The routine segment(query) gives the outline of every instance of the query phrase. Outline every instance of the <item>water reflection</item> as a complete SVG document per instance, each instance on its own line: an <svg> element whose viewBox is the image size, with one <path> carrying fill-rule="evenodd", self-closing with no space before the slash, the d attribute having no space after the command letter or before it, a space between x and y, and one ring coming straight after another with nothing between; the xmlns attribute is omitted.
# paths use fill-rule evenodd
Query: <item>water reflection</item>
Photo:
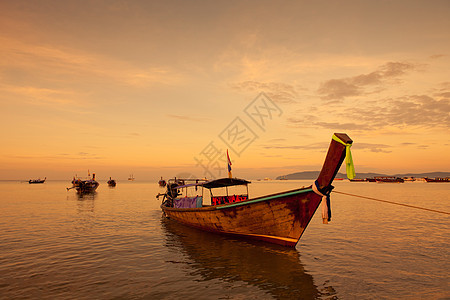
<svg viewBox="0 0 450 300"><path fill-rule="evenodd" d="M97 192L95 191L91 192L78 192L76 193L78 200L94 200L97 195Z"/></svg>
<svg viewBox="0 0 450 300"><path fill-rule="evenodd" d="M187 256L190 261L188 265L192 268L190 275L199 275L204 281L219 279L228 282L242 281L262 289L274 297L282 299L291 298L314 299L325 295L330 296L329 292L324 293L319 291L313 281L313 277L305 272L297 250L260 242L239 240L205 232L184 226L173 221L162 218L162 226L165 233L165 246L177 250Z"/></svg>

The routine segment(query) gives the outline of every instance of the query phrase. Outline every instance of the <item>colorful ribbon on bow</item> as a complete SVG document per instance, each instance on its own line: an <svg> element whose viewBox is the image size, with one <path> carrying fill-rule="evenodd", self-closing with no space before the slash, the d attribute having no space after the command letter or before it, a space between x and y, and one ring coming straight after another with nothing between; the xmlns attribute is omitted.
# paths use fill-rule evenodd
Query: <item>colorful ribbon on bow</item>
<svg viewBox="0 0 450 300"><path fill-rule="evenodd" d="M346 171L348 179L353 179L355 176L355 171L351 153L350 148L353 145L344 142L335 135L333 135L332 139L342 144L346 147Z"/></svg>

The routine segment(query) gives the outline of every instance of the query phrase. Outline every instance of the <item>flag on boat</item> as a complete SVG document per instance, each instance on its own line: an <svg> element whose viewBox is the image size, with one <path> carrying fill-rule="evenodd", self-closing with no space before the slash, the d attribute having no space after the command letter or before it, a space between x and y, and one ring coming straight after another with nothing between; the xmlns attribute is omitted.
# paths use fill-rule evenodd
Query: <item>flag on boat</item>
<svg viewBox="0 0 450 300"><path fill-rule="evenodd" d="M232 165L229 155L228 150L227 148L227 153L228 169L228 174L229 178L232 178L231 165Z"/></svg>

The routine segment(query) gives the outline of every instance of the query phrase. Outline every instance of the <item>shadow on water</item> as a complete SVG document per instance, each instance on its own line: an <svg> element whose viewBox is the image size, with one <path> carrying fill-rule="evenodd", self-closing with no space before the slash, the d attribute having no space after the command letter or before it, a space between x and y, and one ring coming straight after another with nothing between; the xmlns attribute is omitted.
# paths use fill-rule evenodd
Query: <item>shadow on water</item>
<svg viewBox="0 0 450 300"><path fill-rule="evenodd" d="M188 227L163 217L161 222L165 235L165 247L177 250L187 256L190 261L188 265L192 270L188 275L199 276L205 281L217 279L227 282L243 282L256 287L266 292L275 298L282 299L292 298L299 299L316 299L325 296L333 296L333 293L319 291L313 280L312 276L305 271L300 259L299 253L296 249L288 248L256 241L250 241L213 234Z"/></svg>

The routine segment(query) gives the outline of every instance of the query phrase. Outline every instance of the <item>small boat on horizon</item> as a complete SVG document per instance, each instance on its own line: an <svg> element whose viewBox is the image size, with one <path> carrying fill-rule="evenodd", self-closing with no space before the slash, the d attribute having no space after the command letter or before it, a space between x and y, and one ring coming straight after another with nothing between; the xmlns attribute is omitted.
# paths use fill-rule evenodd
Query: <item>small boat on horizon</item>
<svg viewBox="0 0 450 300"><path fill-rule="evenodd" d="M116 181L110 177L108 181L107 182L108 186L113 187L117 186L116 185Z"/></svg>
<svg viewBox="0 0 450 300"><path fill-rule="evenodd" d="M134 181L135 179L133 174L130 174L129 178L127 179L130 181Z"/></svg>
<svg viewBox="0 0 450 300"><path fill-rule="evenodd" d="M175 178L168 181L166 192L157 195L158 200L162 195L161 208L165 216L171 220L206 231L264 241L290 247L295 247L320 204L322 201L322 217L324 224L331 220L330 195L333 188L332 183L341 165L353 142L345 133L335 133L331 142L321 171L316 181L310 186L250 199L248 192L249 181L237 178L223 178L207 181L197 180L193 183L189 183L185 180ZM228 189L235 186L244 186L248 189L243 193L231 194ZM205 190L209 192L211 204L203 204L203 198ZM353 165L349 154L347 164L348 169L354 175ZM227 194L219 196L216 192L225 190ZM195 189L196 194L188 194L188 189ZM201 187L201 196L198 190Z"/></svg>
<svg viewBox="0 0 450 300"><path fill-rule="evenodd" d="M39 179L41 178L32 180L31 179L27 182L30 184L41 184L45 182L46 181L46 177L43 179Z"/></svg>
<svg viewBox="0 0 450 300"><path fill-rule="evenodd" d="M365 182L366 180L367 179L363 179L353 178L355 179L351 179L348 181L353 182Z"/></svg>

